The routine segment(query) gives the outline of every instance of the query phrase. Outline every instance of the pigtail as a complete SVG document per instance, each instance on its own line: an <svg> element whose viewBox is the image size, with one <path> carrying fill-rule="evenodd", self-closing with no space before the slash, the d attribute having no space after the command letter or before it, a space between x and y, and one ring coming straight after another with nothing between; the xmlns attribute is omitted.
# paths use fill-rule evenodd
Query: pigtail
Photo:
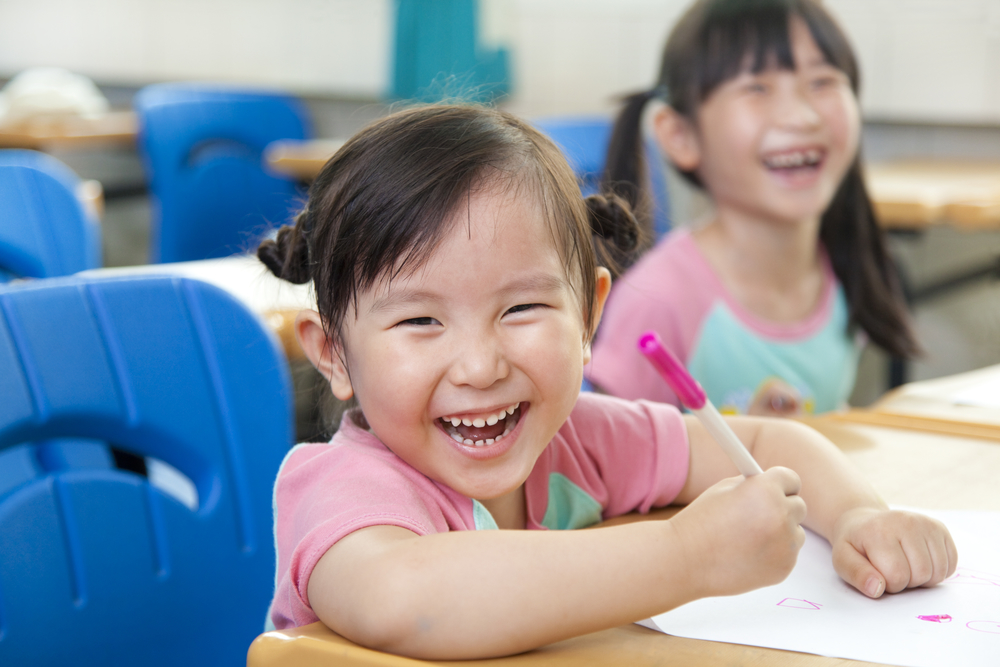
<svg viewBox="0 0 1000 667"><path fill-rule="evenodd" d="M823 213L820 231L820 238L829 255L832 267L844 290L850 313L850 324L861 328L875 344L897 358L912 358L922 352L911 326L906 303L894 263L887 250L883 232L877 221L861 172L861 159L859 155L846 174L828 209Z"/></svg>
<svg viewBox="0 0 1000 667"><path fill-rule="evenodd" d="M309 223L310 208L306 207L297 216L294 225L280 227L275 239L268 239L261 243L257 251L257 256L275 276L295 284L304 284L311 280L308 243L307 238Z"/></svg>
<svg viewBox="0 0 1000 667"><path fill-rule="evenodd" d="M645 232L642 239L652 239L653 217L652 201L645 185L647 177L641 124L645 105L659 93L658 89L636 93L624 98L624 105L613 127L601 183L601 191L621 197L635 215Z"/></svg>
<svg viewBox="0 0 1000 667"><path fill-rule="evenodd" d="M644 230L633 214L626 200L615 194L610 193L603 195L591 195L586 198L590 227L593 235L598 264L607 267L615 278L634 261L636 252L645 239Z"/></svg>

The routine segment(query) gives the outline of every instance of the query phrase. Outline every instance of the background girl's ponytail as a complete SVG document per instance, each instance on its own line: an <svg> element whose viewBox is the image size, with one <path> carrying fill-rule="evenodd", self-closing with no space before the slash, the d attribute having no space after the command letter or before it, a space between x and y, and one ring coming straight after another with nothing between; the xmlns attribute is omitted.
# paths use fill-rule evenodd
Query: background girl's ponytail
<svg viewBox="0 0 1000 667"><path fill-rule="evenodd" d="M645 236L643 228L632 213L631 208L625 199L613 193L592 195L586 198L590 227L595 239L594 245L599 265L607 267L613 277L618 277L624 268L628 266L634 258L636 249L644 242Z"/></svg>
<svg viewBox="0 0 1000 667"><path fill-rule="evenodd" d="M294 225L280 228L274 240L269 239L260 244L257 251L257 256L275 276L295 284L303 284L309 282L312 278L309 266L309 249L306 237L309 220L309 210L307 206L297 217Z"/></svg>
<svg viewBox="0 0 1000 667"><path fill-rule="evenodd" d="M622 198L635 214L645 232L645 238L650 239L654 238L652 219L652 204L644 184L647 177L646 173L642 131L642 117L646 104L658 94L658 89L636 93L625 98L623 107L614 125L609 145L601 187L602 192L613 193Z"/></svg>
<svg viewBox="0 0 1000 667"><path fill-rule="evenodd" d="M860 152L843 179L833 199L821 218L820 239L827 252L835 274L843 286L845 297L850 307L850 324L863 330L871 341L895 357L905 359L916 357L922 351L910 326L906 304L896 268L887 250L883 232L878 223L863 179Z"/></svg>

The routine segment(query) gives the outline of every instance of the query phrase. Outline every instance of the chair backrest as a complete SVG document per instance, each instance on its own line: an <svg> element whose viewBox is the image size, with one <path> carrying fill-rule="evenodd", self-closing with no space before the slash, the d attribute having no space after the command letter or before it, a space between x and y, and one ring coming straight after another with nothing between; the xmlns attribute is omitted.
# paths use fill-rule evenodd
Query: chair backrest
<svg viewBox="0 0 1000 667"><path fill-rule="evenodd" d="M79 437L102 440L137 455L163 460L187 476L196 488L196 507L190 508L149 484L143 476L116 469L75 468L38 475L28 460L22 468L22 479L0 491L0 665L39 664L245 665L247 648L262 628L273 589L274 560L271 503L273 481L292 440L291 393L287 364L274 335L238 302L214 286L184 278L151 276L114 279L67 278L14 283L0 288L0 451L9 451L25 441Z"/></svg>
<svg viewBox="0 0 1000 667"><path fill-rule="evenodd" d="M0 151L0 283L15 278L42 278L67 275L87 269L99 267L101 263L100 232L99 224L78 199L76 193L80 180L70 169L54 157L31 150L8 149Z"/></svg>
<svg viewBox="0 0 1000 667"><path fill-rule="evenodd" d="M556 143L562 151L576 174L585 196L598 192L604 169L613 123L609 118L597 116L567 116L533 119L532 124ZM645 144L646 169L653 200L653 226L657 239L671 229L669 201L664 163L655 142L647 140Z"/></svg>
<svg viewBox="0 0 1000 667"><path fill-rule="evenodd" d="M267 144L279 139L304 139L311 135L305 106L294 97L264 92L209 87L203 84L157 84L140 90L133 103L139 119L139 146L147 173L153 206L150 255L151 262L171 262L227 256L252 248L269 230L287 223L305 198L294 181L265 172L262 156Z"/></svg>

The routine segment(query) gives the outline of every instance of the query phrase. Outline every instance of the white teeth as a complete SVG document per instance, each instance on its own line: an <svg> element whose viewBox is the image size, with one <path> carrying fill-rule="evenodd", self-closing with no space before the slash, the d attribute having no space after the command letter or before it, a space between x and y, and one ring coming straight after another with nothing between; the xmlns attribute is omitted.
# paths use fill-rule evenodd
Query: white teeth
<svg viewBox="0 0 1000 667"><path fill-rule="evenodd" d="M474 444L472 440L467 438L463 440L463 444L468 445L472 445Z"/></svg>
<svg viewBox="0 0 1000 667"><path fill-rule="evenodd" d="M486 445L490 445L494 444L495 440L491 438L490 439L486 439L485 443Z"/></svg>
<svg viewBox="0 0 1000 667"><path fill-rule="evenodd" d="M460 422L466 426L472 426L473 424L472 420L468 418L463 418Z"/></svg>
<svg viewBox="0 0 1000 667"><path fill-rule="evenodd" d="M449 434L456 442L461 443L463 442L463 439L461 435L457 433L453 433Z"/></svg>
<svg viewBox="0 0 1000 667"><path fill-rule="evenodd" d="M507 433L499 435L495 438L495 442L499 442L506 434Z"/></svg>
<svg viewBox="0 0 1000 667"><path fill-rule="evenodd" d="M462 422L461 418L453 417L450 419L450 423L455 427L459 426Z"/></svg>
<svg viewBox="0 0 1000 667"><path fill-rule="evenodd" d="M505 413L501 411L500 415L492 415L486 419L485 424L492 426L496 424L499 420Z"/></svg>
<svg viewBox="0 0 1000 667"><path fill-rule="evenodd" d="M486 421L481 418L477 418L473 420L473 426L477 428L481 428L486 425Z"/></svg>

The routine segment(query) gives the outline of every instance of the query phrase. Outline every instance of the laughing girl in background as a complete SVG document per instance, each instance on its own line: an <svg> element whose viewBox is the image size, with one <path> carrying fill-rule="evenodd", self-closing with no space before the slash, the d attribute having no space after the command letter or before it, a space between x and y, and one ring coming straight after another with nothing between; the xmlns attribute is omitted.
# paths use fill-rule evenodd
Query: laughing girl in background
<svg viewBox="0 0 1000 667"><path fill-rule="evenodd" d="M666 45L656 89L629 97L616 125L607 162L606 183L642 213L644 198L640 123L646 103L660 97L666 104L656 111L653 127L658 144L681 174L708 194L714 206L706 223L672 232L625 274L612 291L587 376L597 387L613 395L678 403L676 397L634 347L643 331L655 329L724 412L778 415L827 411L845 406L853 387L861 344L867 339L896 357L911 358L918 350L895 273L863 182L859 150L858 67L846 36L816 0L701 0L693 5L674 27Z"/></svg>

